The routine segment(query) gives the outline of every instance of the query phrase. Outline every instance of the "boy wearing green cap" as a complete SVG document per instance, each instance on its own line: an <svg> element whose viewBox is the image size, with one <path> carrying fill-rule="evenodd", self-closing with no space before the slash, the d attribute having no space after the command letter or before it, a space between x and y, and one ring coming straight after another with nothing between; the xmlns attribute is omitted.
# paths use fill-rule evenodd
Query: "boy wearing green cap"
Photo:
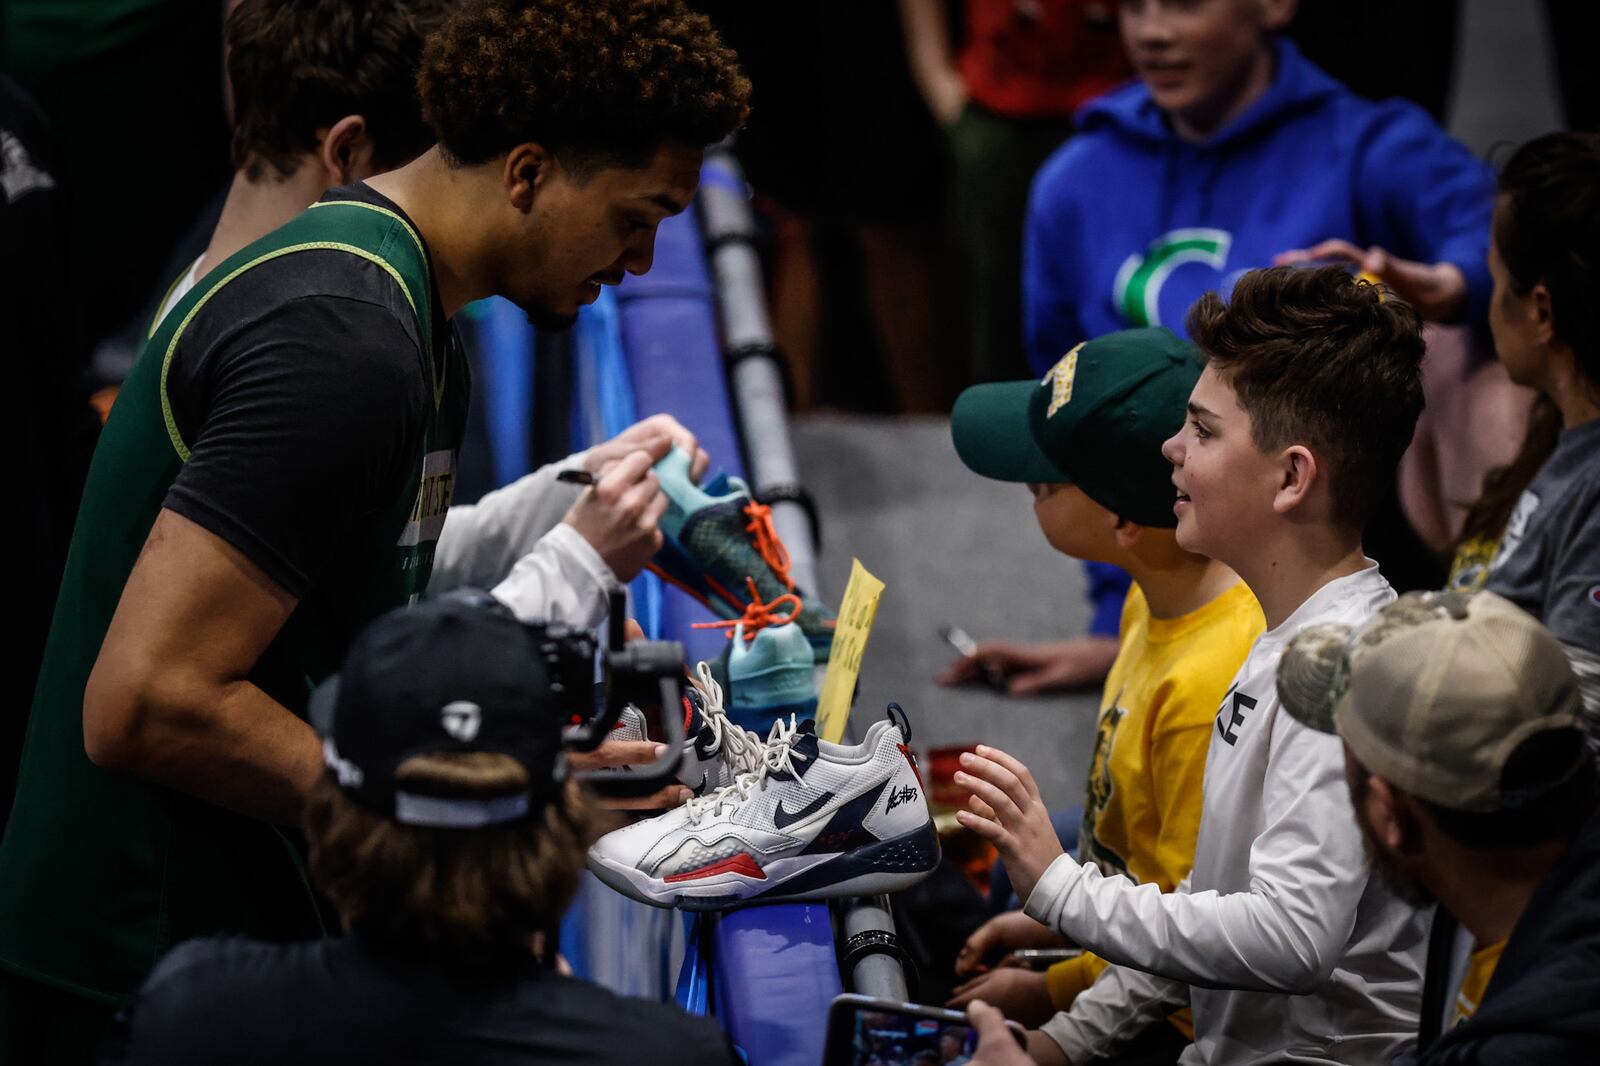
<svg viewBox="0 0 1600 1066"><path fill-rule="evenodd" d="M1230 680L1264 626L1263 614L1250 591L1227 566L1180 548L1175 537L1170 466L1160 448L1184 423L1186 401L1203 368L1196 348L1161 327L1116 332L1075 347L1042 380L979 385L961 394L952 416L956 450L970 469L989 478L1028 483L1039 525L1053 548L1073 557L1125 567L1134 579L1122 613L1119 652L1103 691L1079 847L1079 860L1171 892L1190 870L1200 818L1202 781L1213 716ZM1007 967L977 977L957 990L954 1006L979 998L1034 1026L1070 1004L1109 964L1091 953L1039 973ZM991 949L1041 943L1050 931L1020 911L995 917L972 935L957 962L958 972L971 973ZM1192 1035L1187 1010L1145 1034L1142 1050L1173 1060Z"/></svg>

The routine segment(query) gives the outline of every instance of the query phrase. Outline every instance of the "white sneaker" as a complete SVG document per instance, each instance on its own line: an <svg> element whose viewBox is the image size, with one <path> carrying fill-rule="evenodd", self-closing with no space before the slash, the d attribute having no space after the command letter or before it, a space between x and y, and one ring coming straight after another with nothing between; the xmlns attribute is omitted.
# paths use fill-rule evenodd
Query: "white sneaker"
<svg viewBox="0 0 1600 1066"><path fill-rule="evenodd" d="M739 775L756 771L761 766L766 744L759 735L733 722L726 714L722 689L715 679L710 663L700 662L696 667L687 695L689 709L685 724L685 746L677 777L698 797L733 784Z"/></svg>
<svg viewBox="0 0 1600 1066"><path fill-rule="evenodd" d="M685 737L683 753L676 774L679 781L699 796L731 784L741 774L757 770L766 744L757 734L732 722L724 710L722 689L715 680L708 663L700 662L685 696ZM631 704L623 707L610 733L612 739L624 741L646 741L651 740L643 711ZM615 768L618 773L634 772L631 766Z"/></svg>
<svg viewBox="0 0 1600 1066"><path fill-rule="evenodd" d="M762 750L760 765L724 786L661 815L607 834L589 850L589 867L603 881L627 896L657 906L709 911L748 902L827 899L898 891L921 881L938 864L939 846L918 772L900 727L889 719L874 724L861 744L851 747L819 740L810 721L797 726L791 721L776 723Z"/></svg>

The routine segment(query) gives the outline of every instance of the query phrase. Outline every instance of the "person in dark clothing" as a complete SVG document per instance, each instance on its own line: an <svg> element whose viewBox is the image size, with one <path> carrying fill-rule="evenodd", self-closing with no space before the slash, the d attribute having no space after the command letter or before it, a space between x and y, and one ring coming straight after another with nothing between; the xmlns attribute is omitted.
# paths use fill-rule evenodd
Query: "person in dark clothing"
<svg viewBox="0 0 1600 1066"><path fill-rule="evenodd" d="M464 584L487 588L521 616L588 628L604 617L610 589L636 575L658 546L666 501L649 467L675 443L710 462L676 421L647 419L574 459L597 483L559 501L514 488L462 510L450 507L471 382L452 316L474 300L501 294L536 321L563 328L608 285L650 269L659 222L688 208L704 152L743 121L750 86L707 22L674 0L468 0L426 40L417 91L438 144L398 170L338 187L288 222L229 256L182 297L151 334L106 423L91 465L29 716L16 803L0 843L0 1062L84 1064L118 1003L177 942L227 932L286 942L320 934L323 915L301 872L292 827L322 770L321 745L303 718L310 687L334 671L357 630L386 610ZM608 742L591 757L638 762ZM532 534L536 509L551 518Z"/></svg>
<svg viewBox="0 0 1600 1066"><path fill-rule="evenodd" d="M487 594L468 592L383 615L356 638L341 672L312 695L312 715L323 737L326 770L307 800L304 819L312 882L339 910L347 935L286 945L224 937L188 941L166 956L122 1013L102 1061L123 1066L202 1064L476 1063L485 1066L636 1062L646 1046L650 1063L730 1066L738 1060L717 1025L662 1004L624 999L555 970L554 933L577 884L590 834L589 802L583 788L565 775L561 733L572 703L538 651L545 630L526 628Z"/></svg>
<svg viewBox="0 0 1600 1066"><path fill-rule="evenodd" d="M1398 894L1420 906L1439 905L1428 957L1417 1049L1395 1060L1408 1066L1593 1062L1600 1031L1600 820L1596 768L1587 748L1578 686L1559 641L1526 611L1492 592L1409 593L1358 628L1321 626L1302 631L1284 654L1277 681L1283 704L1301 722L1343 738L1352 803L1374 871Z"/></svg>

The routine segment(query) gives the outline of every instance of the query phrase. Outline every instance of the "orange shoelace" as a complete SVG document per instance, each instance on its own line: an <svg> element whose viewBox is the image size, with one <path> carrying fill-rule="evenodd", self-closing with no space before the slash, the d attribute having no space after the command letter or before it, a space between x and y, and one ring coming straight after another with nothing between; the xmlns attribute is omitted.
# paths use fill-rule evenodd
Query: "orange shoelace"
<svg viewBox="0 0 1600 1066"><path fill-rule="evenodd" d="M750 520L744 530L750 534L754 546L762 558L773 570L791 593L796 587L789 573L791 562L787 549L777 535L773 525L770 506L752 500L743 510Z"/></svg>
<svg viewBox="0 0 1600 1066"><path fill-rule="evenodd" d="M800 597L793 593L787 593L779 596L769 603L763 603L753 578L746 577L751 599L740 619L691 624L692 629L724 629L731 640L741 623L746 644L752 642L760 629L789 623L798 618L803 606ZM777 610L780 605L790 606L789 614L780 615Z"/></svg>

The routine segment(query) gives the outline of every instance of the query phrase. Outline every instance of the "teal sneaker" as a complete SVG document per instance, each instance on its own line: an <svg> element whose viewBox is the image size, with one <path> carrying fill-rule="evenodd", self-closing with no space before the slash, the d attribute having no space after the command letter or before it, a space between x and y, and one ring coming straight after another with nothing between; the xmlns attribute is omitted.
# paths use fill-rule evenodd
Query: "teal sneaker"
<svg viewBox="0 0 1600 1066"><path fill-rule="evenodd" d="M698 628L729 628L731 639L713 668L715 681L727 691L726 713L732 722L758 734L769 731L773 722L791 717L801 720L815 716L818 695L814 678L816 659L811 644L796 621L802 604L797 595L787 593L771 603L762 603L750 580L752 602L740 620L698 624ZM776 613L782 607L790 608L787 616Z"/></svg>
<svg viewBox="0 0 1600 1066"><path fill-rule="evenodd" d="M739 620L754 601L763 600L770 604L789 594L802 601L795 623L803 632L817 663L827 663L837 619L821 600L798 589L789 574L790 556L772 526L770 508L753 499L746 484L738 478L722 478L703 488L691 479L689 455L676 447L654 467L669 504L660 521L665 543L649 565L651 570L700 601L723 620ZM757 598L743 596L748 583L753 583Z"/></svg>

